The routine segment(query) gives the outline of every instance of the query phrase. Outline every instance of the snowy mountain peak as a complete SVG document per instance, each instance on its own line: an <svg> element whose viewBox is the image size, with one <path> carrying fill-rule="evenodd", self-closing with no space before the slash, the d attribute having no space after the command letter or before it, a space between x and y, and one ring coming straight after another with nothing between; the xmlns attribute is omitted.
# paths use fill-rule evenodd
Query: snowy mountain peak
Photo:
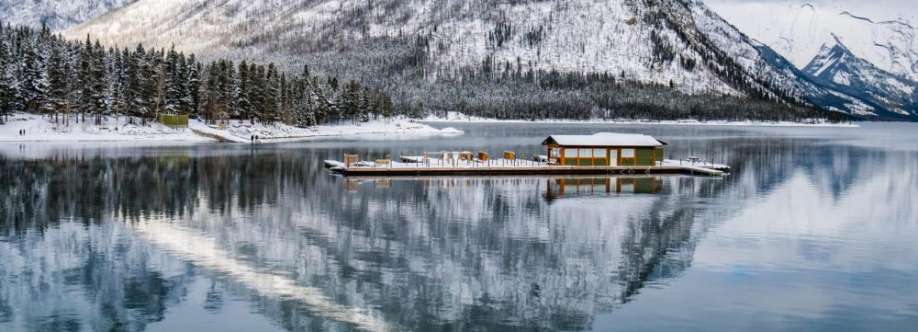
<svg viewBox="0 0 918 332"><path fill-rule="evenodd" d="M820 76L828 70L836 66L845 60L845 58L854 56L851 52L837 36L832 34L833 40L822 45L818 53L804 69L804 71L814 76Z"/></svg>
<svg viewBox="0 0 918 332"><path fill-rule="evenodd" d="M860 98L878 109L884 109L899 116L913 116L918 114L918 83L901 76L883 70L868 61L853 54L840 37L833 34L833 40L823 45L818 53L813 59L803 70L817 82L821 84Z"/></svg>
<svg viewBox="0 0 918 332"><path fill-rule="evenodd" d="M755 1L707 0L709 5L744 32L770 46L801 68L807 65L825 44L832 44L839 38L853 54L872 63L882 70L906 77L913 81L918 80L918 16L907 11L881 13L870 10L870 6L848 2L797 0Z"/></svg>

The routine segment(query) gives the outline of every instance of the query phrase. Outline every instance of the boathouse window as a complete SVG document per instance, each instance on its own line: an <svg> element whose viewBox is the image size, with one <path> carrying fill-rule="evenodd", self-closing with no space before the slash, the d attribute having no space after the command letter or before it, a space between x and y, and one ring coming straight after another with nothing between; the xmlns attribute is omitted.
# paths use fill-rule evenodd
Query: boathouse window
<svg viewBox="0 0 918 332"><path fill-rule="evenodd" d="M582 166L592 166L593 163L592 158L592 149L579 149L579 165Z"/></svg>
<svg viewBox="0 0 918 332"><path fill-rule="evenodd" d="M577 158L578 154L578 149L574 148L569 148L564 150L565 152L564 158Z"/></svg>
<svg viewBox="0 0 918 332"><path fill-rule="evenodd" d="M621 152L621 157L624 158L634 158L635 156L635 150L633 149L622 149Z"/></svg>
<svg viewBox="0 0 918 332"><path fill-rule="evenodd" d="M574 148L568 148L564 149L564 165L569 165L576 166L578 162L577 155L578 157L578 149Z"/></svg>
<svg viewBox="0 0 918 332"><path fill-rule="evenodd" d="M550 158L560 158L561 154L561 149L559 148L553 148L551 149L550 150Z"/></svg>
<svg viewBox="0 0 918 332"><path fill-rule="evenodd" d="M594 165L601 166L608 166L609 162L607 156L607 150L605 149L594 149L593 151Z"/></svg>

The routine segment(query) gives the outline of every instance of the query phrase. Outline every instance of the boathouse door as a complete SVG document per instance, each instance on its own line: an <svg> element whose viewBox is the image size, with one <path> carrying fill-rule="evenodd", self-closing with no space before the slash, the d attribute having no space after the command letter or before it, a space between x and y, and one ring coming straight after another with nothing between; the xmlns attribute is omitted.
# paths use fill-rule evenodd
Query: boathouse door
<svg viewBox="0 0 918 332"><path fill-rule="evenodd" d="M615 149L610 149L609 152L609 166L614 166L612 167L618 166L618 158L619 150Z"/></svg>

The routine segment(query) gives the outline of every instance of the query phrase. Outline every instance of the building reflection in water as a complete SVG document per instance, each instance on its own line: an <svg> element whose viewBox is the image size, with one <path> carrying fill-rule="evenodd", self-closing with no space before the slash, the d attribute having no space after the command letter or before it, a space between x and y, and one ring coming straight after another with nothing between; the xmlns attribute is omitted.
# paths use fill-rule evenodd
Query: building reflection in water
<svg viewBox="0 0 918 332"><path fill-rule="evenodd" d="M633 177L621 177L608 176L604 177L576 177L554 178L547 180L547 191L545 195L549 200L565 197L585 196L607 194L652 194L659 193L663 187L663 182L662 177L641 176Z"/></svg>

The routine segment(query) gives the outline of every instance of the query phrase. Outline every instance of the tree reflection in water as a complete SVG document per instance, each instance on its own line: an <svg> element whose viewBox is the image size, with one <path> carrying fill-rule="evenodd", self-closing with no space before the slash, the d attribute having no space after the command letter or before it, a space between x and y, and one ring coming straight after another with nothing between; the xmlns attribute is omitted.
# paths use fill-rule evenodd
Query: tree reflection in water
<svg viewBox="0 0 918 332"><path fill-rule="evenodd" d="M842 193L854 182L849 171L837 173L838 153L859 155L844 159L848 170L885 162L886 156L863 149L822 147L823 158L801 158L808 153L801 144L745 144L739 139L730 151L736 173L727 179L687 177L561 178L534 177L398 179L355 180L328 176L317 161L344 152L337 150L265 150L251 154L197 155L182 152L129 157L83 156L21 160L0 159L0 272L0 322L31 330L141 330L163 320L199 286L206 295L200 306L213 314L221 313L228 297L243 298L281 328L291 330L331 329L335 330L590 329L596 313L613 310L635 298L648 285L665 284L691 266L695 246L708 229L740 209L745 199L775 186L789 171L830 172L812 177L841 176L825 186ZM770 167L776 164L790 164L796 167Z"/></svg>

